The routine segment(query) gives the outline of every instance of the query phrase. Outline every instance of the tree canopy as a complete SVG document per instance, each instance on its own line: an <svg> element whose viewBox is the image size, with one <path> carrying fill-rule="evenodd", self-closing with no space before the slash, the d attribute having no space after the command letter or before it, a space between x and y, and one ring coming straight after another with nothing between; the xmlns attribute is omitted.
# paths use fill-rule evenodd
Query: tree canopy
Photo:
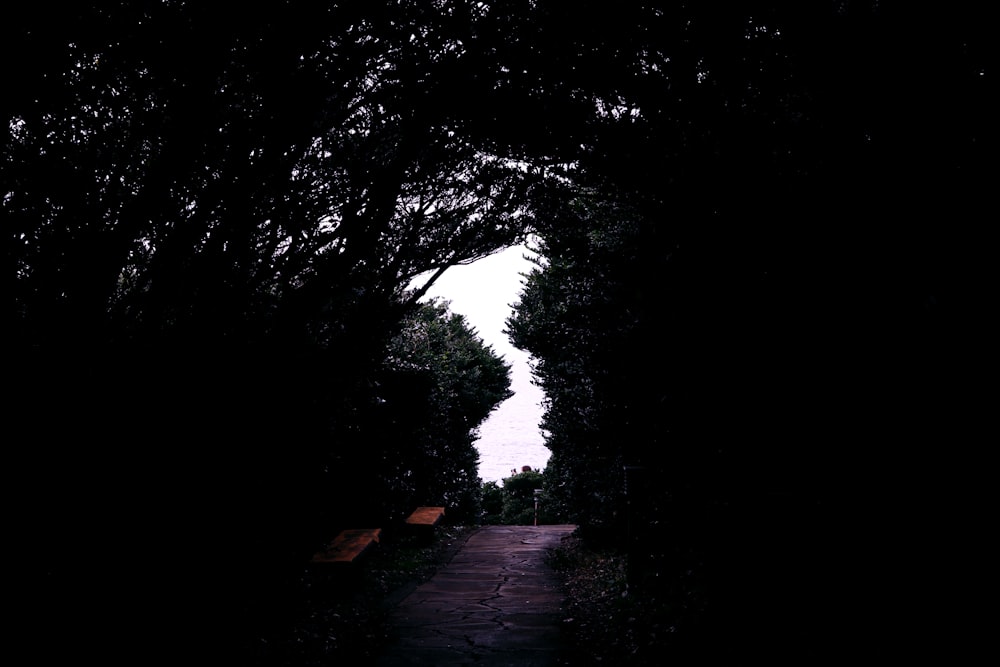
<svg viewBox="0 0 1000 667"><path fill-rule="evenodd" d="M252 573L280 571L309 548L309 529L356 497L392 516L421 492L466 499L473 465L469 444L477 424L507 392L506 369L463 323L408 290L412 277L474 260L535 234L542 258L508 327L514 341L535 357L553 455L546 498L596 536L635 538L633 512L643 507L642 583L672 581L671 601L708 591L708 617L679 603L678 627L734 628L745 618L811 629L816 604L854 583L841 567L859 544L882 568L883 518L903 543L929 531L942 544L971 528L985 487L974 432L992 275L984 229L994 113L984 11L967 3L899 6L877 1L569 3L551 0L457 0L313 3L278 0L238 12L183 1L32 3L7 9L0 47L9 76L1 102L0 203L10 367L12 463L36 494L22 524L54 592L71 580L58 547L68 540L117 554L165 548L186 591L213 580L205 559L250 552L227 573L232 593ZM836 572L816 583L813 569Z"/></svg>
<svg viewBox="0 0 1000 667"><path fill-rule="evenodd" d="M407 317L392 341L375 389L377 399L351 447L337 448L331 470L352 470L351 503L362 502L373 521L405 518L416 506L445 506L450 520L462 523L475 523L480 512L477 440L479 427L499 404L513 395L510 389L510 364L499 357L478 336L462 315L450 313L446 304L436 300L422 305L415 313ZM363 491L357 489L360 478L370 479ZM358 520L356 508L351 519Z"/></svg>
<svg viewBox="0 0 1000 667"><path fill-rule="evenodd" d="M5 63L17 63L0 105L4 128L0 159L6 295L5 329L16 356L10 367L13 462L39 500L23 523L27 540L46 556L35 566L80 600L91 590L58 557L63 541L100 544L100 553L156 551L173 566L157 588L161 594L204 593L231 610L267 608L268 593L338 520L375 513L375 507L354 505L399 482L388 475L418 473L426 455L454 459L421 482L420 492L468 504L451 473L475 474L469 435L506 390L504 371L471 341L458 344L460 324L452 322L453 358L475 366L445 383L443 359L419 381L387 360L401 358L401 328L422 295L407 291L413 276L475 260L519 241L530 221L532 191L546 176L469 112L477 90L493 90L497 16L488 7L462 2L322 3L272 2L253 12L165 0L159 2L79 3L69 8L42 2L13 9L4 22L2 46ZM137 571L94 557L81 560L117 582ZM387 462L387 444L374 430L396 421L400 458ZM417 396L394 395L391 415L386 394L410 383ZM243 590L244 577L267 572L253 591ZM228 562L223 576L209 564L218 557ZM427 419L442 417L431 442ZM340 465L365 462L364 474ZM381 506L390 518L406 508ZM234 549L244 554L235 563L224 555Z"/></svg>
<svg viewBox="0 0 1000 667"><path fill-rule="evenodd" d="M849 597L880 589L909 600L904 577L873 580L865 564L908 554L927 530L946 542L956 539L956 527L984 509L972 450L962 445L980 404L970 372L983 358L982 286L990 281L979 223L987 195L986 43L974 10L888 7L880 3L649 3L636 15L617 11L607 33L574 32L574 39L590 39L604 59L587 73L599 90L570 193L536 214L540 261L508 325L513 342L535 356L538 381L548 397L544 419L552 455L546 476L559 503L585 530L631 546L636 586L650 586L675 605L667 624L765 639L777 626L821 638L828 615L849 614L861 626L879 620L851 607ZM955 603L942 589L934 590L938 604Z"/></svg>

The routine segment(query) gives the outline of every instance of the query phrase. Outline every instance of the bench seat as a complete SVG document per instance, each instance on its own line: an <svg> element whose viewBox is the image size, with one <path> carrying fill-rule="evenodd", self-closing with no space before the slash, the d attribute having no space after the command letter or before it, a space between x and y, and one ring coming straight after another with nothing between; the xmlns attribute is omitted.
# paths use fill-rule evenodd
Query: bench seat
<svg viewBox="0 0 1000 667"><path fill-rule="evenodd" d="M404 522L411 534L417 538L422 544L428 544L432 542L435 532L435 526L440 523L445 514L445 507L417 507Z"/></svg>
<svg viewBox="0 0 1000 667"><path fill-rule="evenodd" d="M355 562L374 545L378 543L382 532L382 528L370 528L366 529L349 529L341 531L326 547L323 551L317 552L312 558L313 563L349 564Z"/></svg>
<svg viewBox="0 0 1000 667"><path fill-rule="evenodd" d="M405 521L407 524L415 526L427 526L432 527L438 524L445 514L445 507L418 507Z"/></svg>

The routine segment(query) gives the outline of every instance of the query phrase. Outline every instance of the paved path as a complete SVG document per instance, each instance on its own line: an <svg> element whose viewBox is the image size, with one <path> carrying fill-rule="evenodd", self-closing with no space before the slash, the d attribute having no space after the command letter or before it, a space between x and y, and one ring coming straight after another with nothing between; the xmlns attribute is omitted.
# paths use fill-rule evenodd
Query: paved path
<svg viewBox="0 0 1000 667"><path fill-rule="evenodd" d="M537 667L558 665L562 641L560 608L563 596L558 575L546 564L545 555L576 528L571 525L542 526L486 526L474 532L446 566L400 602L390 619L392 630L390 641L378 664L384 667L427 665L437 667L457 665Z"/></svg>

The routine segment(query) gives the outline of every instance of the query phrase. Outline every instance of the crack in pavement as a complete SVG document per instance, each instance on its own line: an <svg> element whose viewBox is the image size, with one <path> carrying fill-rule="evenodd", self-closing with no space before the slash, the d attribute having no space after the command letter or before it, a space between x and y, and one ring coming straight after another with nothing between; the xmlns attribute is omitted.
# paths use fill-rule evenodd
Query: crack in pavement
<svg viewBox="0 0 1000 667"><path fill-rule="evenodd" d="M437 667L474 662L488 664L500 659L504 665L554 665L561 645L560 609L562 600L561 582L545 561L545 555L574 530L576 526L486 526L474 532L450 561L432 577L400 602L390 616L391 640L376 664L386 667L429 665Z"/></svg>

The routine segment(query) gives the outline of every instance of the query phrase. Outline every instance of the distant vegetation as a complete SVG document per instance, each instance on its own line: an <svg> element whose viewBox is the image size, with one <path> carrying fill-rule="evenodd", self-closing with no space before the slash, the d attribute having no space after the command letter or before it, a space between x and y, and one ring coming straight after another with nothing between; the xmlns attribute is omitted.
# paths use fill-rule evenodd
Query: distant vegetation
<svg viewBox="0 0 1000 667"><path fill-rule="evenodd" d="M491 481L482 483L482 508L481 523L486 524L515 525L541 525L559 523L567 523L550 507L546 489L544 471L530 469L519 472L512 472L511 476L503 479L501 484Z"/></svg>

